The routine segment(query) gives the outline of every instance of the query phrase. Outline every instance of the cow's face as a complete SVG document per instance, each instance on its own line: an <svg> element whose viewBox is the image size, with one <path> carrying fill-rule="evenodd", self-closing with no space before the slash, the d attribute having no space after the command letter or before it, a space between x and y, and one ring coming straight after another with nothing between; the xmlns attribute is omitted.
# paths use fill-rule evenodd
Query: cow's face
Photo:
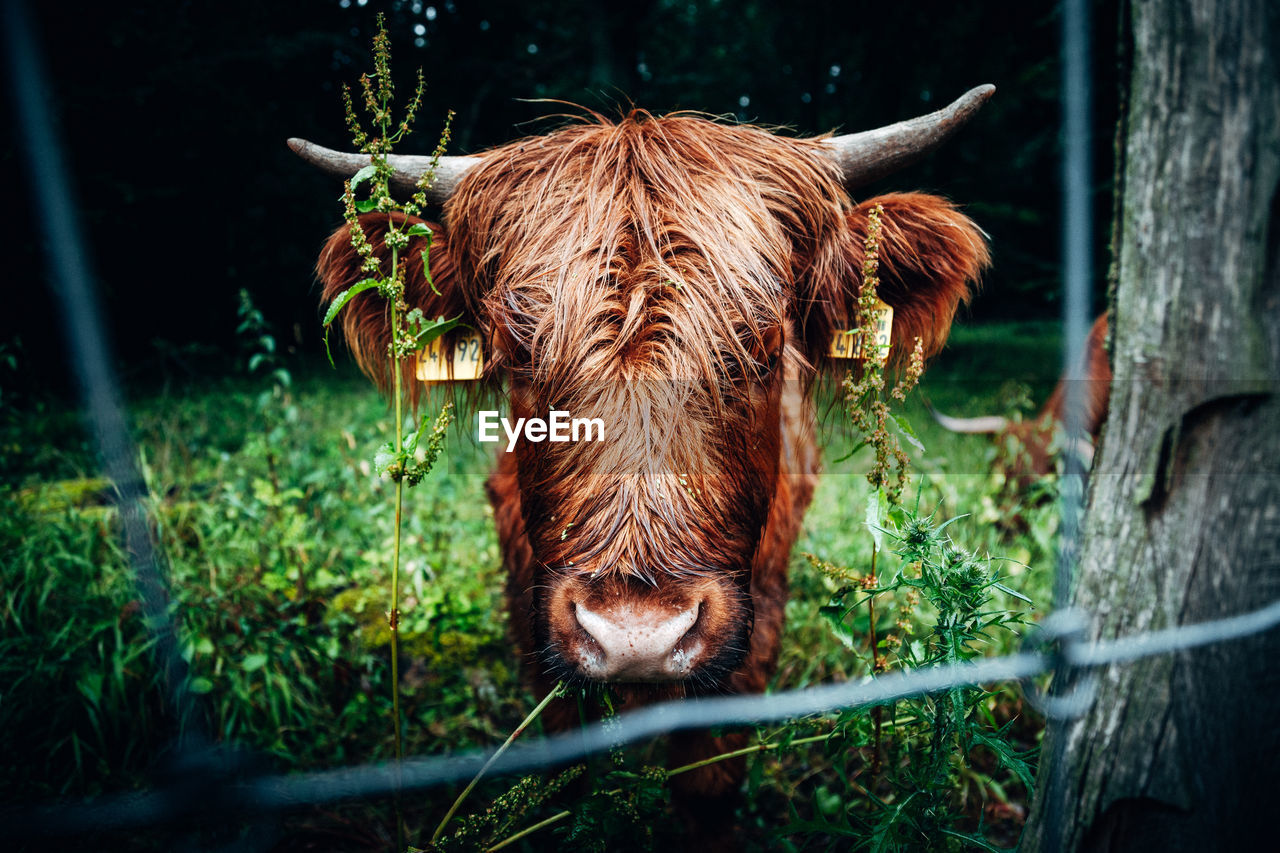
<svg viewBox="0 0 1280 853"><path fill-rule="evenodd" d="M851 205L837 166L818 142L781 138L754 127L728 126L684 115L657 119L635 112L622 121L581 124L491 152L471 168L449 199L431 256L436 293L409 276L406 294L430 315L464 312L487 342L488 374L507 386L510 419L547 418L553 409L604 423L605 440L591 443L519 442L516 448L520 504L533 564L534 634L549 668L558 675L608 681L681 681L715 684L736 667L746 652L752 623L751 570L784 464L784 382L808 383L834 328L849 328L860 275L867 208ZM930 351L940 346L955 308L987 256L974 226L943 201L925 196L883 197L882 295L897 310L896 350L909 351L911 338L920 334ZM346 318L348 338L366 357L381 345L376 306L367 300ZM341 231L323 257L320 272L330 293L348 276Z"/></svg>
<svg viewBox="0 0 1280 853"><path fill-rule="evenodd" d="M719 677L739 664L751 626L750 573L780 471L780 395L787 366L796 380L803 360L796 324L797 281L814 254L814 235L842 230L842 191L835 167L820 155L754 128L730 127L690 118L655 119L636 113L621 122L577 125L540 140L495 151L460 186L448 207L448 232L473 310L509 383L510 418L547 418L551 409L602 422L606 440L594 443L520 443L517 447L521 507L536 567L534 624L546 657L565 672L603 680L654 681Z"/></svg>

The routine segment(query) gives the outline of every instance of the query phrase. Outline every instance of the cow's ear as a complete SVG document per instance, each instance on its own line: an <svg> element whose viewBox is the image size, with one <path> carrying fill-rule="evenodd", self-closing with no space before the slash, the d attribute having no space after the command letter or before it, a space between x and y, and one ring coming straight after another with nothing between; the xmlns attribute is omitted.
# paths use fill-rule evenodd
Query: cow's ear
<svg viewBox="0 0 1280 853"><path fill-rule="evenodd" d="M465 326L444 335L441 340L450 352L458 339L473 333L446 234L439 225L411 217L395 215L397 230L406 231L420 225L431 230L430 240L425 234L413 236L397 255L405 267L405 301L410 309L420 309L425 320L440 318L461 318ZM391 340L390 315L388 302L374 287L353 296L339 311L333 322L340 323L347 344L361 369L385 392L391 385L389 347ZM322 297L326 306L331 306L349 288L374 275L365 265L364 257L353 247L351 229L346 224L335 231L326 242L317 264L317 275L322 285ZM380 264L377 275L384 276L389 272L391 253L385 242L389 224L387 214L364 214L359 220L365 236ZM408 358L403 361L403 386L415 404L423 384L416 379L414 359Z"/></svg>
<svg viewBox="0 0 1280 853"><path fill-rule="evenodd" d="M921 338L926 358L943 348L959 303L967 302L989 260L985 236L979 227L944 198L920 193L899 193L875 197L856 206L847 215L848 235L834 253L839 256L817 283L815 307L805 325L812 360L817 364L825 361L833 332L851 329L863 274L866 238L872 209L879 206L881 231L878 254L879 298L894 309L889 362L902 365L910 357L916 337Z"/></svg>

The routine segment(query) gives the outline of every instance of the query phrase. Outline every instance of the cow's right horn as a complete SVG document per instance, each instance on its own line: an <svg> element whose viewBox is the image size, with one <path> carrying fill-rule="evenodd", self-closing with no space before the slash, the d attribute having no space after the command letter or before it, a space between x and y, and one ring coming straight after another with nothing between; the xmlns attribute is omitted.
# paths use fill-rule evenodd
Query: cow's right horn
<svg viewBox="0 0 1280 853"><path fill-rule="evenodd" d="M947 107L930 114L872 130L833 137L823 140L829 149L829 156L840 166L846 187L853 188L883 177L909 165L937 148L969 120L994 93L996 86L988 84L971 89Z"/></svg>
<svg viewBox="0 0 1280 853"><path fill-rule="evenodd" d="M344 178L350 178L370 162L370 155L336 151L299 138L290 138L288 142L289 147L306 161L328 173ZM444 203L470 168L480 161L475 156L445 156L440 158L433 181L426 191L427 201L434 203ZM430 168L432 157L419 155L392 155L386 157L393 170L391 189L406 196L416 192L418 179Z"/></svg>

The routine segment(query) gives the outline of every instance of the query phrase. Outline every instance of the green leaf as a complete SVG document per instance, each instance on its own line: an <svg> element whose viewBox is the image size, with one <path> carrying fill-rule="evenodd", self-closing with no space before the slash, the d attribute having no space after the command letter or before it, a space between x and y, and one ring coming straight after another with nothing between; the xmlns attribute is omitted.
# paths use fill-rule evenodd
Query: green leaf
<svg viewBox="0 0 1280 853"><path fill-rule="evenodd" d="M188 684L189 692L199 695L209 694L213 688L213 684L210 679L203 677L197 677L190 680Z"/></svg>
<svg viewBox="0 0 1280 853"><path fill-rule="evenodd" d="M380 280L376 278L366 278L338 294L329 306L323 321L323 325L328 326L333 320L341 309L356 295L380 284Z"/></svg>
<svg viewBox="0 0 1280 853"><path fill-rule="evenodd" d="M819 613L827 622L832 631L845 647L853 650L855 643L852 628L845 620L849 610L841 605L827 605L819 608Z"/></svg>
<svg viewBox="0 0 1280 853"><path fill-rule="evenodd" d="M378 203L376 199L368 199L354 202L354 207L358 213L366 213L376 209Z"/></svg>
<svg viewBox="0 0 1280 853"><path fill-rule="evenodd" d="M255 653L246 657L242 663L242 669L247 672L252 672L262 668L267 663L268 659L267 655L260 653Z"/></svg>
<svg viewBox="0 0 1280 853"><path fill-rule="evenodd" d="M941 828L941 832L946 835L962 840L977 848L995 853L1006 853L1006 849L994 846L984 838L975 834L964 834L945 828Z"/></svg>
<svg viewBox="0 0 1280 853"><path fill-rule="evenodd" d="M447 319L443 317L439 317L423 326L415 335L415 339L420 346L425 345L461 324L462 314L457 317Z"/></svg>
<svg viewBox="0 0 1280 853"><path fill-rule="evenodd" d="M433 293L437 295L442 295L436 286L430 271L429 252L429 248L421 251L420 254L423 266L423 274Z"/></svg>
<svg viewBox="0 0 1280 853"><path fill-rule="evenodd" d="M848 453L836 460L833 464L845 461L853 456L860 450L868 445L868 441L862 440L853 446L853 447Z"/></svg>
<svg viewBox="0 0 1280 853"><path fill-rule="evenodd" d="M905 417L898 415L892 415L893 422L897 425L903 436L909 443L921 452L925 451L924 445L921 442Z"/></svg>
<svg viewBox="0 0 1280 853"><path fill-rule="evenodd" d="M404 232L411 237L418 236L422 236L426 237L428 241L428 246L432 242L433 236L433 231L424 223L415 223Z"/></svg>
<svg viewBox="0 0 1280 853"><path fill-rule="evenodd" d="M1005 593L1030 604L1034 603L1031 599L1020 593L1012 589L1007 587L1000 583L997 582L992 584L993 587L1000 590Z"/></svg>
<svg viewBox="0 0 1280 853"><path fill-rule="evenodd" d="M1012 771L1030 794L1034 789L1034 775L1025 759L1036 753L1034 748L1025 752L1019 752L1008 742L1010 723L990 734L975 728L971 733L974 740L990 749L997 759L999 765Z"/></svg>
<svg viewBox="0 0 1280 853"><path fill-rule="evenodd" d="M414 455L423 436L433 424L434 420L428 416L424 415L418 428L409 438L404 444L404 449L406 458Z"/></svg>
<svg viewBox="0 0 1280 853"><path fill-rule="evenodd" d="M376 174L376 166L372 162L359 170L351 179L351 188L353 191L363 182Z"/></svg>
<svg viewBox="0 0 1280 853"><path fill-rule="evenodd" d="M380 476L384 475L391 467L399 461L400 457L395 453L390 441L381 446L375 454L374 461L374 466L376 473Z"/></svg>
<svg viewBox="0 0 1280 853"><path fill-rule="evenodd" d="M942 524L935 528L934 533L939 533L948 526L960 520L969 516L969 513L965 513L960 515L953 517L942 523Z"/></svg>
<svg viewBox="0 0 1280 853"><path fill-rule="evenodd" d="M889 511L889 503L887 495L883 488L877 488L869 495L864 522L871 532L876 551L883 551L883 543L884 525Z"/></svg>

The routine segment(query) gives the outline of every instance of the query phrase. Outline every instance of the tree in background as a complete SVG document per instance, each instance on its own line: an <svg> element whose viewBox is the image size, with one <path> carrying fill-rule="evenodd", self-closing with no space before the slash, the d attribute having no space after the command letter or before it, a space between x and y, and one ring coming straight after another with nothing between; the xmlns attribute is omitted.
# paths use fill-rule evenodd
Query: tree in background
<svg viewBox="0 0 1280 853"><path fill-rule="evenodd" d="M1247 612L1280 597L1280 276L1280 9L1272 0L1134 0L1128 12L1133 56L1126 116L1122 117L1115 256L1114 381L1109 422L1095 473L1073 603L1095 616L1094 637L1111 638ZM1049 725L1039 791L1021 848L1027 852L1054 848L1043 833L1054 809L1065 833L1061 850L1113 851L1254 850L1275 839L1273 802L1280 785L1280 630L1101 671L1096 700L1082 718ZM1049 785L1057 770L1063 784L1056 797ZM1051 766L1059 747L1063 766Z"/></svg>

